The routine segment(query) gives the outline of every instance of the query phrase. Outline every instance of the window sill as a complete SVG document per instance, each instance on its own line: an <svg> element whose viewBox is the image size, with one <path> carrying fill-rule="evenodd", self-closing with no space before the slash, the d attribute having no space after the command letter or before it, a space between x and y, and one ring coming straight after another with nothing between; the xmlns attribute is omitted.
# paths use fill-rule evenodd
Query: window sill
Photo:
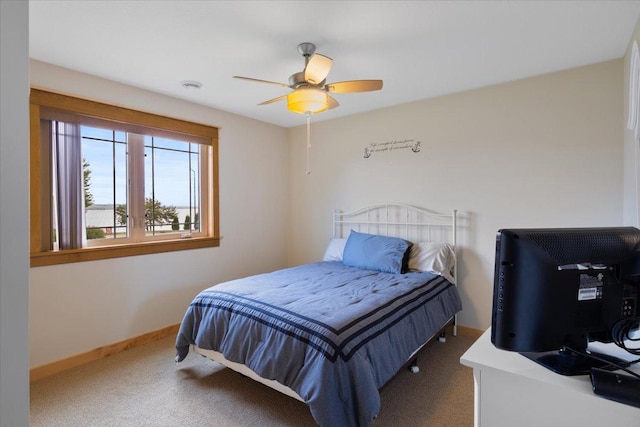
<svg viewBox="0 0 640 427"><path fill-rule="evenodd" d="M201 238L178 239L174 240L121 245L106 246L78 249L33 253L30 256L30 267L36 267L96 260L142 255L185 250L196 249L219 246L220 242L220 237L205 237Z"/></svg>

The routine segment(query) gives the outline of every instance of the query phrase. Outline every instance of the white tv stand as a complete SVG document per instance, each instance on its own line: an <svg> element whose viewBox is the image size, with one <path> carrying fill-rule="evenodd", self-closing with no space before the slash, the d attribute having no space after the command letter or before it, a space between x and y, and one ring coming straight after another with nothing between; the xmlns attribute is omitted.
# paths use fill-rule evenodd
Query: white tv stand
<svg viewBox="0 0 640 427"><path fill-rule="evenodd" d="M627 405L605 399L594 394L588 376L567 377L554 373L517 353L497 349L490 341L490 328L474 343L460 359L461 363L472 368L474 376L474 427L579 426L593 426L640 427L640 409ZM640 367L634 367L635 372L640 372Z"/></svg>

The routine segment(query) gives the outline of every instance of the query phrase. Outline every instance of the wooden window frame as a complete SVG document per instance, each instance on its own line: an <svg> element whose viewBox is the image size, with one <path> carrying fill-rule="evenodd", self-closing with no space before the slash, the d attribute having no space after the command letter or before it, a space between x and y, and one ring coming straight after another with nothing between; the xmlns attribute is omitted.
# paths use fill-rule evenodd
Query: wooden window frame
<svg viewBox="0 0 640 427"><path fill-rule="evenodd" d="M32 267L132 256L219 246L221 238L219 229L218 142L218 128L154 114L32 88L30 95L30 259ZM180 238L165 240L92 247L55 251L48 248L48 239L44 239L44 221L50 221L49 200L50 194L45 188L45 180L41 179L44 173L49 173L50 167L47 163L48 155L42 147L41 114L48 110L54 110L62 114L66 113L86 117L88 121L99 119L130 126L151 129L157 134L173 135L178 134L210 147L207 208L208 215L207 222L206 237Z"/></svg>

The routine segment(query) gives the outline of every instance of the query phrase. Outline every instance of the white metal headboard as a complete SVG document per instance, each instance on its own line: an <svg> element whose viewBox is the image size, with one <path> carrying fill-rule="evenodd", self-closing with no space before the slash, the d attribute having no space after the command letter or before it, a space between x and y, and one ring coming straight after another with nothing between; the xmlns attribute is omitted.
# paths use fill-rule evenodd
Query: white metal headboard
<svg viewBox="0 0 640 427"><path fill-rule="evenodd" d="M457 210L453 210L451 214L441 214L424 208L403 204L378 204L361 208L357 210L344 213L337 210L333 212L333 225L332 236L337 237L347 237L351 229L360 232L398 237L414 242L421 241L441 241L451 243L455 246L457 242L456 230L457 226L456 222Z"/></svg>

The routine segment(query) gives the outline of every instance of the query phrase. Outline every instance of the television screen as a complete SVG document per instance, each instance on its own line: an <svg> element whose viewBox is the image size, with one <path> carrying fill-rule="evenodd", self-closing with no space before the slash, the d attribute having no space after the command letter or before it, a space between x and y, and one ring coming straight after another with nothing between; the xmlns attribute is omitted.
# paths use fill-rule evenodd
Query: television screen
<svg viewBox="0 0 640 427"><path fill-rule="evenodd" d="M497 348L519 352L554 371L566 375L588 374L591 367L599 363L582 356L590 341L612 342L612 326L622 319L640 315L639 302L640 272L640 230L632 227L610 228L510 229L502 229L497 233L493 298L491 341Z"/></svg>

